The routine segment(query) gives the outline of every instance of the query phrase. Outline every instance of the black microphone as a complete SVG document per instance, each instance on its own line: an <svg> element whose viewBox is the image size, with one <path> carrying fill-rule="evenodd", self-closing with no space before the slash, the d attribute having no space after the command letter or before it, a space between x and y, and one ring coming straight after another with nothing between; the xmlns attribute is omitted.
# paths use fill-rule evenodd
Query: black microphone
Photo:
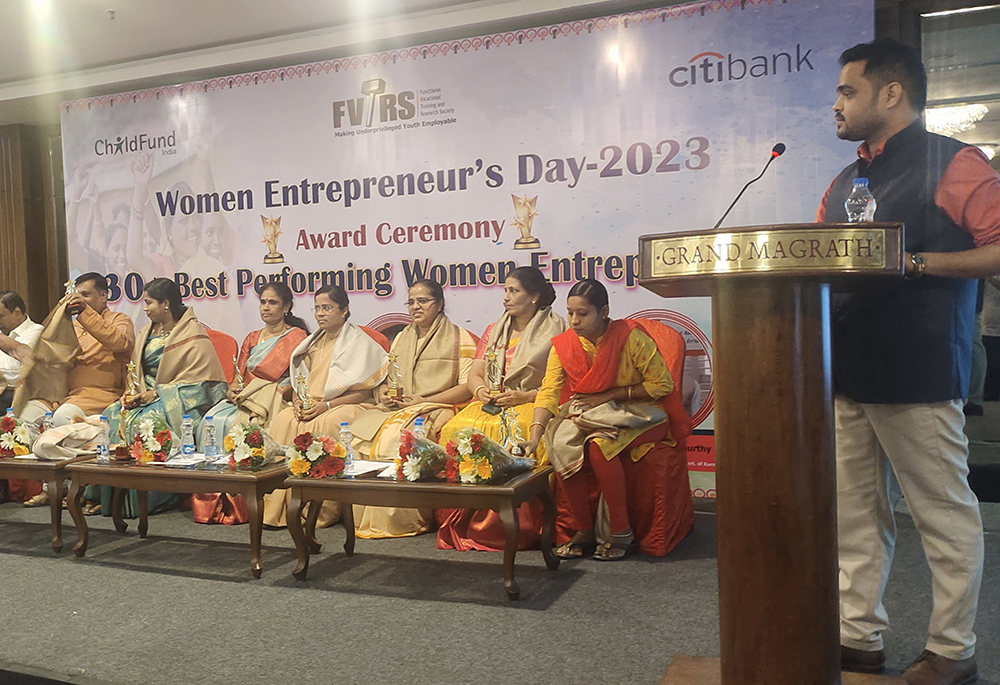
<svg viewBox="0 0 1000 685"><path fill-rule="evenodd" d="M779 142L772 149L771 154L768 160L760 174L746 184L713 228L713 230L718 229L721 224L742 196L746 189L753 183L760 179L764 174L772 161L783 154L787 148L784 144Z"/></svg>

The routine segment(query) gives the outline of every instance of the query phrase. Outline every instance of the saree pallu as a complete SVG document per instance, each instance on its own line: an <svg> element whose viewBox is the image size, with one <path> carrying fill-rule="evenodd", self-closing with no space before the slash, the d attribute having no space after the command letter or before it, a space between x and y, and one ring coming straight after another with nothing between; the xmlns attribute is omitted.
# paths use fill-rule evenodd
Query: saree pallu
<svg viewBox="0 0 1000 685"><path fill-rule="evenodd" d="M306 336L306 332L295 326L280 335L261 342L262 329L251 332L244 340L236 363L244 379L244 390L237 395L235 404L227 399L216 404L207 414L213 416L219 446L235 423L255 421L267 431L272 420L287 406L282 391L291 385L288 371L290 355ZM198 493L191 496L191 507L195 522L234 525L248 523L248 506L244 496L225 493Z"/></svg>
<svg viewBox="0 0 1000 685"><path fill-rule="evenodd" d="M420 336L416 324L408 325L394 340L390 351L397 353L400 366L401 384L405 394L432 396L466 383L476 348L475 340L467 331L455 325L441 313L424 336ZM411 428L418 417L423 417L427 436L434 440L444 425L455 415L455 406L440 403L425 402L402 409L396 410L381 406L358 417L351 427L359 443L359 452L372 460L391 461L396 457L402 431ZM368 539L411 536L427 532L433 523L433 510L354 505L354 515L357 537Z"/></svg>
<svg viewBox="0 0 1000 685"><path fill-rule="evenodd" d="M387 355L384 349L353 324L345 323L333 345L324 345L324 331L319 330L302 341L292 354L289 373L306 375L309 394L318 401L332 400L347 392L358 390L371 390L385 379ZM299 433L308 432L318 435L338 436L341 421L349 422L366 409L372 408L373 404L337 405L309 422L296 419L293 406L281 411L271 424L270 434L280 444L289 445ZM290 497L288 489L280 489L264 496L264 524L283 528L286 524L286 513ZM332 525L340 519L340 503L325 501L317 522L318 528Z"/></svg>
<svg viewBox="0 0 1000 685"><path fill-rule="evenodd" d="M504 388L511 390L529 391L537 389L542 381L552 338L566 330L566 322L547 307L539 310L519 336L510 329L510 317L506 313L484 332L476 356L482 360L489 349L504 353ZM491 510L455 509L439 509L434 514L438 524L437 547L441 549L500 551L505 547L505 529L498 513ZM475 400L452 419L441 432L440 444L446 445L461 428L476 428L495 441L501 439L501 417L483 412L483 403ZM518 549L536 548L540 542L544 508L539 501L533 500L518 507ZM513 407L522 436L528 437L535 404L527 403ZM536 454L539 464L547 463L545 446L541 443Z"/></svg>

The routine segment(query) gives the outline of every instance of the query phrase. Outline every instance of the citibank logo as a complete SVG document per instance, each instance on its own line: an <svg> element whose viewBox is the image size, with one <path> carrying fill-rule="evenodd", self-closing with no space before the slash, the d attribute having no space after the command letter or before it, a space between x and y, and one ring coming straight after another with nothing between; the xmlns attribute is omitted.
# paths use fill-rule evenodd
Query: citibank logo
<svg viewBox="0 0 1000 685"><path fill-rule="evenodd" d="M378 77L362 82L359 89L362 97L335 101L332 103L334 128L350 127L350 128L363 126L369 128L376 124L380 125L413 119L417 113L416 95L414 91L407 90L396 92L388 91L386 81Z"/></svg>
<svg viewBox="0 0 1000 685"><path fill-rule="evenodd" d="M94 151L97 156L115 155L159 149L164 155L176 154L176 132L172 130L170 134L157 136L144 133L137 134L130 136L117 136L113 141L109 139L99 139L94 141Z"/></svg>
<svg viewBox="0 0 1000 685"><path fill-rule="evenodd" d="M794 51L779 52L768 55L757 55L749 57L734 56L731 52L725 55L712 51L702 52L689 59L687 64L674 68L669 72L668 81L673 87L684 87L743 80L745 78L760 78L815 69L810 61L811 48L803 50L801 44L796 44Z"/></svg>

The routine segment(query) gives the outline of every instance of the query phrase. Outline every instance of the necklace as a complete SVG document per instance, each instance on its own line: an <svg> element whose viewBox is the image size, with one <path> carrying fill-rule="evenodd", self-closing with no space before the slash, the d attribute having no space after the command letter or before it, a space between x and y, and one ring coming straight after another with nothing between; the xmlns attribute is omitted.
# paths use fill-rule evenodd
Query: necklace
<svg viewBox="0 0 1000 685"><path fill-rule="evenodd" d="M267 327L262 331L259 337L259 342L262 342L272 338L277 337L284 334L290 327L286 324L283 323L280 329L273 332L269 331Z"/></svg>

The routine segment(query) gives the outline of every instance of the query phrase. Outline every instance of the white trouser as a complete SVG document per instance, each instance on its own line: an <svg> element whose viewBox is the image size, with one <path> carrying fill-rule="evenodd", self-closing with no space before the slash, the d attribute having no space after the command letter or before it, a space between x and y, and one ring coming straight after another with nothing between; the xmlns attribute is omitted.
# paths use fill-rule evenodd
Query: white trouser
<svg viewBox="0 0 1000 685"><path fill-rule="evenodd" d="M968 441L963 431L965 420L961 400L924 404L860 404L839 395L835 399L840 579L841 641L846 646L869 651L883 648L882 633L888 626L888 618L882 601L895 549L896 529L893 511L901 490L919 532L932 577L933 606L929 623L927 649L952 660L972 656L977 638L973 630L983 569L984 544L982 522L977 499L968 484Z"/></svg>
<svg viewBox="0 0 1000 685"><path fill-rule="evenodd" d="M27 402L21 413L20 419L28 423L34 423L40 427L45 414L49 409L46 404L38 400L32 400ZM74 417L82 417L86 416L85 412L77 406L72 404L62 404L57 408L53 414L54 427L57 427L68 424L73 422Z"/></svg>

